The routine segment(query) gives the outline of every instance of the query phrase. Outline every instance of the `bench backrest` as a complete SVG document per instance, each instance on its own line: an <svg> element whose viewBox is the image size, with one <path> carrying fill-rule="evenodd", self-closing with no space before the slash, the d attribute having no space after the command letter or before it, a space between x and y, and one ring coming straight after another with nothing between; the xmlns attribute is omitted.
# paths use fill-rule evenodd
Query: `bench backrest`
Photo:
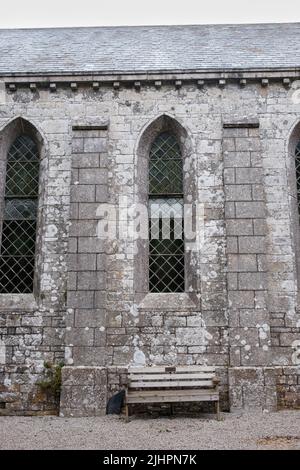
<svg viewBox="0 0 300 470"><path fill-rule="evenodd" d="M128 370L128 389L175 388L187 388L196 387L211 388L216 386L218 381L217 381L214 367L198 366L154 366L150 367L130 367Z"/></svg>

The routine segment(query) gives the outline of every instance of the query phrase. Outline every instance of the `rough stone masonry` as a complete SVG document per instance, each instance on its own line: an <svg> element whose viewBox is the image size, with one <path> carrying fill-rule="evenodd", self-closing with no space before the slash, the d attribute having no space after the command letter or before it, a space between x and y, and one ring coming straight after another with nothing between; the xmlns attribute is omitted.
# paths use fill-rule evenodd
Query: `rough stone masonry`
<svg viewBox="0 0 300 470"><path fill-rule="evenodd" d="M41 163L34 288L32 293L0 293L0 414L39 414L56 412L58 403L39 385L45 376L45 361L53 365L63 362L60 412L61 416L92 416L104 413L108 398L125 384L128 365L199 364L216 366L220 379L223 410L242 408L257 409L295 408L300 406L300 313L299 309L300 243L296 151L300 138L300 24L276 24L272 25L237 25L52 29L38 30L0 30L0 233L2 221L7 153L16 135L27 133L38 143ZM181 293L152 293L148 287L148 241L137 242L132 235L99 236L99 227L110 207L110 220L128 229L134 227L134 217L121 210L133 204L146 204L149 146L155 137L165 131L171 131L180 144L183 159L184 197L186 202L198 204L204 211L192 250L186 249L185 264L186 290Z"/></svg>

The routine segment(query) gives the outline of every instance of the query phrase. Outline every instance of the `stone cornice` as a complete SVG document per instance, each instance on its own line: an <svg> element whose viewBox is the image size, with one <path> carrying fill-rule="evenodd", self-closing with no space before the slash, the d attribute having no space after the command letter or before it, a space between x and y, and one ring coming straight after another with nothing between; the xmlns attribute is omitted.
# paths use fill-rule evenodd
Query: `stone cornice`
<svg viewBox="0 0 300 470"><path fill-rule="evenodd" d="M286 77L293 79L300 78L300 67L291 69L252 69L246 70L232 69L216 71L217 70L191 71L187 70L183 71L167 71L140 73L105 73L93 74L80 72L54 74L50 72L42 74L28 73L1 74L0 79L6 82L99 82L136 82L134 81L144 82L160 80L164 81L173 80L208 80L231 79L235 80L245 78L250 80L264 78L277 79Z"/></svg>
<svg viewBox="0 0 300 470"><path fill-rule="evenodd" d="M116 91L124 87L133 87L138 93L144 86L152 86L158 89L165 85L172 85L178 90L187 85L195 85L199 88L208 85L215 85L223 88L230 84L235 84L241 87L244 87L251 83L260 83L261 86L266 87L274 83L281 83L281 85L288 88L294 80L300 80L300 67L299 69L275 70L224 71L222 72L212 71L169 73L119 74L121 75L111 74L91 74L53 75L18 75L2 76L0 79L9 91L13 92L20 88L28 88L34 93L39 89L48 89L52 92L56 91L58 87L66 87L75 92L82 86L89 86L96 92L102 87L111 87Z"/></svg>

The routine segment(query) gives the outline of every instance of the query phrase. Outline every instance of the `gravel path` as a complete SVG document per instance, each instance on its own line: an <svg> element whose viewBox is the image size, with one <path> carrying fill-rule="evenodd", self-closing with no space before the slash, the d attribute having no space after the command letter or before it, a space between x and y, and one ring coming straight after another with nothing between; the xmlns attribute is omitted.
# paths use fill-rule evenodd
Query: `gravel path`
<svg viewBox="0 0 300 470"><path fill-rule="evenodd" d="M93 418L26 417L0 417L0 449L146 449L275 449L300 449L300 410L298 411L282 411L275 413L267 413L235 414L223 413L224 421L218 422L213 418L208 420L206 414L196 418L184 417L149 419L151 418L133 418L129 424L125 423L123 418L116 416L108 416Z"/></svg>

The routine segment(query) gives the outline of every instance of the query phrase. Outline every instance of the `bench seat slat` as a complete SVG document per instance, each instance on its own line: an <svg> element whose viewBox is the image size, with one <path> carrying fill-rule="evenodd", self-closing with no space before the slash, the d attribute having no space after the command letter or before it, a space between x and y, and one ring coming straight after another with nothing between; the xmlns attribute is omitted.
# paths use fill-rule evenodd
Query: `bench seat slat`
<svg viewBox="0 0 300 470"><path fill-rule="evenodd" d="M132 388L161 388L178 387L176 388L185 387L189 387L187 388L196 387L214 387L213 380L178 380L176 381L155 381L151 382L145 381L146 382L140 381L131 381L129 385L131 389Z"/></svg>
<svg viewBox="0 0 300 470"><path fill-rule="evenodd" d="M174 373L151 374L148 375L144 374L130 374L129 376L129 380L136 381L145 381L164 380L168 380L175 381L173 380L195 379L202 379L206 380L209 379L213 379L216 375L212 373L207 374L199 373L181 374L177 374L176 372Z"/></svg>
<svg viewBox="0 0 300 470"><path fill-rule="evenodd" d="M180 395L181 396L196 395L200 396L210 394L218 394L217 390L211 389L184 389L180 390L176 389L166 390L158 390L152 389L154 390L128 390L127 395L131 397L144 396L176 396Z"/></svg>
<svg viewBox="0 0 300 470"><path fill-rule="evenodd" d="M169 366L152 366L150 367L129 367L128 371L130 375L131 374L135 374L136 373L141 374L145 374L166 373L165 368ZM212 373L216 371L216 367L202 366L176 366L176 373L189 373L193 372L206 373Z"/></svg>
<svg viewBox="0 0 300 470"><path fill-rule="evenodd" d="M187 402L210 401L218 401L219 399L218 394L209 394L203 395L187 395L183 396L179 395L175 396L173 395L167 396L163 395L159 396L144 396L142 395L138 397L134 397L128 396L127 401L128 404L135 403L158 403L165 402L163 403L178 402Z"/></svg>

